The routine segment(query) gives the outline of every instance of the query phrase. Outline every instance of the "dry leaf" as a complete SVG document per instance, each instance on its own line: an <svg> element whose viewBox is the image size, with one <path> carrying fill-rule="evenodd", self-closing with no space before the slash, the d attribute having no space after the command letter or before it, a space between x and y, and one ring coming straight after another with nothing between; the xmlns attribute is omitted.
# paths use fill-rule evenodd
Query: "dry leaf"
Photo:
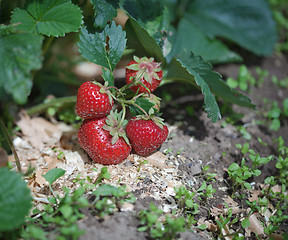
<svg viewBox="0 0 288 240"><path fill-rule="evenodd" d="M147 161L149 161L149 163L156 167L160 169L163 169L168 167L166 163L164 162L167 160L167 156L162 153L159 151L156 152L146 158Z"/></svg>
<svg viewBox="0 0 288 240"><path fill-rule="evenodd" d="M35 181L40 187L44 187L44 186L48 185L48 183L44 177L43 176L47 171L48 170L44 171L43 169L39 168L37 170L36 168L35 175Z"/></svg>
<svg viewBox="0 0 288 240"><path fill-rule="evenodd" d="M261 237L262 236L264 235L264 228L261 223L257 218L257 214L255 213L253 213L249 218L250 226L248 228L250 231L256 234Z"/></svg>
<svg viewBox="0 0 288 240"><path fill-rule="evenodd" d="M59 143L60 138L62 134L61 130L56 126L50 122L40 117L30 118L26 113L22 112L20 115L20 119L17 123L25 137L31 144L34 147L40 150L44 148L44 144L52 145L52 146Z"/></svg>
<svg viewBox="0 0 288 240"><path fill-rule="evenodd" d="M199 219L197 223L198 225L199 226L205 224L207 226L207 230L212 232L216 232L217 230L217 225L213 224L212 221L208 220L207 220L203 217Z"/></svg>
<svg viewBox="0 0 288 240"><path fill-rule="evenodd" d="M223 214L223 210L219 208L215 207L211 207L213 208L210 208L211 216L219 216L222 212Z"/></svg>

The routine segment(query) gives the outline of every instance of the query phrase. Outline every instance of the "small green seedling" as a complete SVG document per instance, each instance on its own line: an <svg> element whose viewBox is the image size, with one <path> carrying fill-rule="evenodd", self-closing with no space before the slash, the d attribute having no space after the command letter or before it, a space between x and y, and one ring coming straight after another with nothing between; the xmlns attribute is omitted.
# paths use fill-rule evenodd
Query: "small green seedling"
<svg viewBox="0 0 288 240"><path fill-rule="evenodd" d="M231 179L233 180L234 184L233 192L232 196L234 195L235 191L238 187L245 187L246 189L250 189L252 188L250 184L247 180L251 178L252 177L256 177L260 175L261 174L261 170L257 169L262 165L266 164L273 159L273 156L265 157L261 157L257 152L257 154L251 149L249 149L249 143L245 143L243 146L240 144L236 144L236 147L240 149L243 156L240 165L236 163L232 163L228 168L227 171ZM246 164L248 160L252 162L252 166L251 167Z"/></svg>
<svg viewBox="0 0 288 240"><path fill-rule="evenodd" d="M163 213L162 209L161 211L157 206L155 206L152 202L149 209L147 209L140 211L138 216L140 223L140 227L138 227L138 231L144 232L148 232L151 238L154 239L165 239L170 240L175 239L176 235L180 232L184 231L185 229L185 219L182 217L177 218L173 218L166 216L164 222L160 221L160 217Z"/></svg>
<svg viewBox="0 0 288 240"><path fill-rule="evenodd" d="M140 161L140 162L137 169L138 173L140 170L142 165L144 164L148 164L149 163L148 160L142 160L144 161Z"/></svg>
<svg viewBox="0 0 288 240"><path fill-rule="evenodd" d="M209 197L210 199L213 195L212 194L216 192L216 188L215 190L211 184L208 185L206 181L203 181L202 185L200 187L197 191L199 195L200 196L204 196L204 199L206 203L208 199Z"/></svg>
<svg viewBox="0 0 288 240"><path fill-rule="evenodd" d="M97 215L101 217L111 214L117 210L117 207L125 202L135 203L135 198L133 194L129 192L126 192L125 186L121 187L118 188L107 184L103 184L99 186L98 186L94 192L93 190L93 195L95 195L95 198L91 205L95 207L94 211L95 215Z"/></svg>

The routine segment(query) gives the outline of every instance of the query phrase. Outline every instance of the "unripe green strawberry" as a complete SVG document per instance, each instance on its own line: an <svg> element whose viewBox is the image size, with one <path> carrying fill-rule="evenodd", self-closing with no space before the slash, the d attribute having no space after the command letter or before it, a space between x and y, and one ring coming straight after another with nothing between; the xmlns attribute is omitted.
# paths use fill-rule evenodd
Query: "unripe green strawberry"
<svg viewBox="0 0 288 240"><path fill-rule="evenodd" d="M128 63L127 67L126 68L126 76L125 74L126 83L129 84L133 81L134 81L135 85L131 86L130 89L135 92L144 93L153 92L159 85L163 77L163 72L160 66L161 64L162 63L155 62L153 58L149 58L145 57L141 58L134 56L134 60ZM143 84L144 86L140 85Z"/></svg>
<svg viewBox="0 0 288 240"><path fill-rule="evenodd" d="M125 139L125 137L121 137L125 133L123 129L118 129L117 126L108 126L107 123L113 124L113 120L111 123L110 115L106 117L95 119L85 119L82 124L79 130L78 135L78 141L81 147L86 151L93 161L97 163L106 164L117 164L121 162L127 158L130 154L131 148L130 144Z"/></svg>
<svg viewBox="0 0 288 240"><path fill-rule="evenodd" d="M128 137L133 148L137 154L143 156L147 156L151 154L159 148L167 138L168 134L168 127L158 120L160 119L155 117L151 119L142 119L138 117L133 117L128 123L126 129L127 138Z"/></svg>
<svg viewBox="0 0 288 240"><path fill-rule="evenodd" d="M111 94L109 90L105 89L107 88L101 84L97 82L91 81L87 81L89 82L85 82L79 87L77 95L76 108L76 114L80 117L84 119L100 118L108 115L111 110L113 106L113 99L110 94Z"/></svg>

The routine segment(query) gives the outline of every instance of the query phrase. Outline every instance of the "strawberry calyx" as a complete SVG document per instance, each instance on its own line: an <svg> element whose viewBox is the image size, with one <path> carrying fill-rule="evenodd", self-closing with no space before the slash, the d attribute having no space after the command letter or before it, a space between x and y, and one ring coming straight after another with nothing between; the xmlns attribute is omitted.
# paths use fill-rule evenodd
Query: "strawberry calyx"
<svg viewBox="0 0 288 240"><path fill-rule="evenodd" d="M112 106L113 102L113 97L114 97L113 95L109 89L111 87L108 87L108 83L106 80L103 86L100 82L94 81L92 81L92 83L100 87L100 88L99 92L103 94L107 94L109 98L109 101Z"/></svg>
<svg viewBox="0 0 288 240"><path fill-rule="evenodd" d="M152 120L156 125L162 129L163 129L163 126L165 126L164 119L159 117L160 116L157 116L153 114L148 114L150 115L138 115L132 119L132 121L139 120Z"/></svg>
<svg viewBox="0 0 288 240"><path fill-rule="evenodd" d="M125 68L132 70L137 71L137 73L135 77L137 83L138 82L143 78L143 79L151 84L153 79L160 81L163 79L160 79L157 73L161 71L161 62L155 62L153 57L148 58L146 57L139 58L136 56L133 57L133 58L136 63L130 65Z"/></svg>
<svg viewBox="0 0 288 240"><path fill-rule="evenodd" d="M125 128L128 122L129 121L125 119L125 108L118 113L117 110L113 111L110 112L106 119L106 123L103 127L103 129L109 132L112 137L112 145L114 145L118 140L121 136L125 141L126 143L130 145L129 141L126 135Z"/></svg>

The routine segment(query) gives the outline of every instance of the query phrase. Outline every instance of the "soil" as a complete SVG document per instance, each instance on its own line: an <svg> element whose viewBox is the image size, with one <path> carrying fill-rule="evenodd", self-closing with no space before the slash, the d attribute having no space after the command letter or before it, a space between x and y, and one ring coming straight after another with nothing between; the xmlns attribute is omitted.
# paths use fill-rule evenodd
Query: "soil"
<svg viewBox="0 0 288 240"><path fill-rule="evenodd" d="M257 125L254 120L260 120L264 105L262 100L266 97L270 101L277 101L280 107L284 98L288 97L288 90L277 86L271 82L271 76L276 75L280 80L288 76L288 67L287 56L275 56L255 59L249 56L243 61L248 64L249 70L254 74L257 66L269 71L269 75L260 87L251 87L248 95L256 106L255 110L232 105L233 112L244 115L233 125L228 123L223 127L228 115L223 114L223 119L215 123L208 119L202 108L203 104L203 96L197 92L192 95L186 91L185 95L172 85L163 86L155 93L164 99L167 92L172 95L172 101L166 101L162 109L163 117L168 124L170 132L167 140L161 147L158 153L149 159L149 164L144 165L139 168L139 164L142 159L133 154L122 163L116 166L109 166L108 169L111 174L111 179L105 182L114 185L128 185L127 189L135 195L136 201L131 208L119 208L114 214L101 218L96 217L87 210L83 211L87 217L78 221L79 228L85 230L85 234L79 239L92 240L123 239L127 240L140 239L149 239L147 233L136 231L139 224L137 216L140 210L149 208L151 202L170 214L175 205L173 198L173 188L184 184L192 190L197 190L205 178L202 170L203 166L210 165L209 172L217 174L212 184L216 192L204 203L199 201L201 208L195 220L210 220L216 218L209 215L212 208L221 209L232 191L226 171L231 163L241 161L240 150L234 145L249 142L250 148L264 157L276 153L276 144L272 141L281 135L288 144L288 119L282 119L280 130L276 132L270 130L265 124ZM100 169L102 165L93 163L79 147L76 140L76 132L68 133L68 148L61 143L61 147L65 149L66 159L68 152L79 153L82 157L75 170L75 162L72 170L67 167L68 163L53 163L53 166L69 169L73 172L80 169L92 178L98 177L93 174L92 168ZM178 239L213 239L212 231L201 231L194 228L178 234ZM265 178L277 172L274 161L261 168L262 173L260 177L252 179L255 190L259 189ZM225 77L237 78L240 64L228 64L214 67L215 70ZM41 185L49 189L41 182L40 178L29 185L40 197L46 192L36 187ZM243 124L251 135L250 141L244 138L236 127ZM67 184L72 177L72 174L61 181L55 187ZM195 112L192 116L186 110L186 106L193 106ZM244 203L239 214L245 213L247 207ZM267 143L265 147L259 142L258 138ZM47 155L54 157L46 152L46 161L50 164ZM280 229L285 231L285 225ZM224 106L220 98L219 103ZM255 236L252 232L251 239Z"/></svg>
<svg viewBox="0 0 288 240"><path fill-rule="evenodd" d="M203 96L196 93L194 96L188 95L184 96L170 89L176 89L171 85L162 87L173 95L173 100L167 102L162 111L164 120L170 125L170 138L160 147L160 152L169 152L168 155L173 156L178 155L182 161L178 161L174 166L181 183L194 189L198 188L202 185L201 176L202 166L209 164L210 168L209 171L217 174L213 187L217 190L207 204L208 208L216 207L223 204L223 196L227 196L232 190L228 188L226 169L233 162L240 162L241 156L239 149L235 147L235 144L249 142L250 148L253 149L262 156L267 156L276 153L276 146L272 141L281 135L286 142L288 142L288 123L287 118L283 120L282 125L279 131L270 131L267 126L254 124L254 120L259 119L263 106L263 98L277 101L281 107L283 99L288 96L287 89L281 89L271 82L271 76L276 75L280 80L288 76L288 68L287 57L275 55L271 57L258 59L255 64L249 63L249 70L255 74L255 70L257 66L267 70L269 73L261 87L251 87L248 95L256 106L256 110L233 106L233 111L244 116L238 124L245 125L247 130L252 136L251 140L246 140L237 129L235 125L228 124L224 128L222 125L225 120L225 114L221 120L213 124L210 120L199 106L202 106ZM139 223L135 213L142 209L148 208L151 201L161 208L163 204L167 204L167 199L163 199L157 200L149 196L149 190L145 189L140 190L147 193L147 197L139 194L139 190L133 192L137 198L136 206L133 212L118 212L104 220L100 221L90 216L86 219L79 222L80 228L86 231L85 235L80 238L82 239L147 239L147 234L137 231L136 229ZM225 77L232 77L236 79L238 75L238 70L241 64L228 64L214 69ZM187 231L179 235L179 239L210 239L213 237L206 231ZM276 173L275 162L271 162L261 169L262 173L260 177L253 179L257 187L266 177ZM185 108L188 105L196 106L194 116L189 115ZM202 208L200 218L209 219L208 211ZM260 138L269 145L264 148L257 139ZM162 89L157 95L163 93Z"/></svg>

